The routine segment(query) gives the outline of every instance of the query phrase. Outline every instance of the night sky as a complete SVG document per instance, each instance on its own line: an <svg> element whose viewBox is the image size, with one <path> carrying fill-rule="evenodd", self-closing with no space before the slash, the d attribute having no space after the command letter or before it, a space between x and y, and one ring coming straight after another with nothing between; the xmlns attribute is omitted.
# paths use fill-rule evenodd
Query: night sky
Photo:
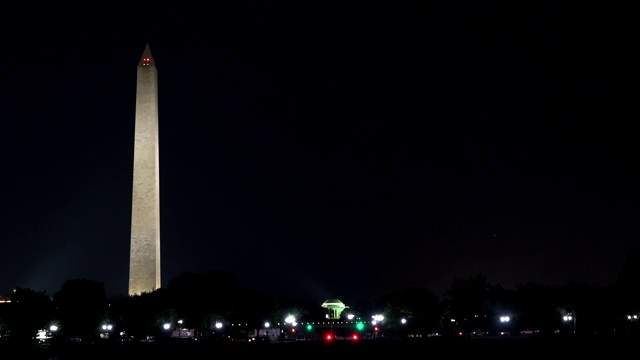
<svg viewBox="0 0 640 360"><path fill-rule="evenodd" d="M374 300L380 295L412 286L426 288L442 297L453 281L484 273L489 283L511 288L525 282L559 286L572 282L611 286L630 248L640 245L638 176L637 99L630 91L637 88L635 17L620 1L209 1L103 1L26 1L5 1L0 11L0 294L19 286L54 294L67 279L101 280L109 296L127 294L128 277L135 108L136 66L148 42L157 65L159 90L161 261L163 286L180 273L219 270L235 273L245 288L317 299Z"/></svg>

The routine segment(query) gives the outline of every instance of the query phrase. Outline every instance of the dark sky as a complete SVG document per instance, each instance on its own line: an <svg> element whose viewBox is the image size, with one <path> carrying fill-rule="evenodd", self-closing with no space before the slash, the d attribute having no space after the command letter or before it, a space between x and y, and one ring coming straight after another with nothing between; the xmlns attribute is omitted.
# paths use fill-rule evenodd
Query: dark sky
<svg viewBox="0 0 640 360"><path fill-rule="evenodd" d="M511 288L528 281L552 286L575 282L612 285L629 249L640 244L637 160L637 98L630 91L637 88L633 12L614 1L234 1L174 1L95 1L89 2L7 1L0 16L0 294L19 286L54 294L65 280L80 278L103 281L109 296L127 293L132 183L136 66L148 42L158 70L159 100L162 284L182 272L233 271L247 288L318 299L371 300L391 291L412 286L428 288L440 297L455 279L484 274L489 283Z"/></svg>

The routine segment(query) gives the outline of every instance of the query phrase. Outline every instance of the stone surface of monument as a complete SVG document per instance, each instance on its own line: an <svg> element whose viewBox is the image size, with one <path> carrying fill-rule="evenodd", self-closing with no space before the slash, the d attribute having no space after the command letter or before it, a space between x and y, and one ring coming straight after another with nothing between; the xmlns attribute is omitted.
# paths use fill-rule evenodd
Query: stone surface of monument
<svg viewBox="0 0 640 360"><path fill-rule="evenodd" d="M159 163L158 106L158 89L157 72L150 48L147 43L137 67L137 88L136 95L135 128L131 228L129 283L129 295L136 295L151 292L161 287L160 248L160 206Z"/></svg>

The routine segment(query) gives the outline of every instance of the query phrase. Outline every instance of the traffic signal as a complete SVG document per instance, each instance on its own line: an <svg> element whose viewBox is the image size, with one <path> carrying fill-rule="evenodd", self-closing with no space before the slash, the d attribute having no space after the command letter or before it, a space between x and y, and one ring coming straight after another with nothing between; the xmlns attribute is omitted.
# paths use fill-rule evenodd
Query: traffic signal
<svg viewBox="0 0 640 360"><path fill-rule="evenodd" d="M356 328L358 331L362 331L363 330L365 326L364 327L364 323L360 322L356 323Z"/></svg>
<svg viewBox="0 0 640 360"><path fill-rule="evenodd" d="M308 331L312 331L313 327L311 324L307 324L306 329Z"/></svg>

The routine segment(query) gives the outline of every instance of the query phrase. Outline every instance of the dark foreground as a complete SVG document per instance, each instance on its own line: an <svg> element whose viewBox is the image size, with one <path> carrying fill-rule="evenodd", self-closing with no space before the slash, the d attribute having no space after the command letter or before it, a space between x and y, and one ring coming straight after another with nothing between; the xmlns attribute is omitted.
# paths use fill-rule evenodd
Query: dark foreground
<svg viewBox="0 0 640 360"><path fill-rule="evenodd" d="M106 344L62 346L34 348L17 348L6 345L0 345L0 359L33 359L68 360L85 359L107 360L136 358L143 359L209 359L221 356L248 357L281 356L306 358L311 357L335 357L356 356L363 359L367 357L374 358L401 356L412 354L419 356L445 356L456 359L465 356L488 356L507 359L519 358L560 357L565 356L573 358L581 355L616 357L631 353L640 343L639 337L610 338L588 337L547 338L506 337L504 338L437 338L405 340L369 340L358 342L337 341L333 343L309 342L252 344L248 343L206 343L200 342L133 344Z"/></svg>

